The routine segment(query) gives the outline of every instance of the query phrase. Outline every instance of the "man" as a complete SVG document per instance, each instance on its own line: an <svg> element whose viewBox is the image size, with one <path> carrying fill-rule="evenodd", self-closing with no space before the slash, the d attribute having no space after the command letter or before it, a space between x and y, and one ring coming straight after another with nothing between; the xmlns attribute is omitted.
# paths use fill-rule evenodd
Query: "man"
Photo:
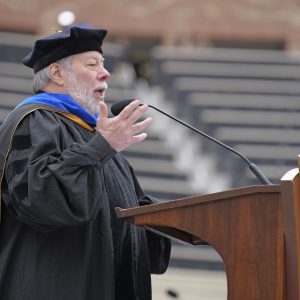
<svg viewBox="0 0 300 300"><path fill-rule="evenodd" d="M0 227L0 299L11 300L76 300L151 299L151 286L150 273L163 273L167 268L170 252L170 242L164 238L118 219L115 214L115 206L127 208L152 203L154 199L144 194L130 166L120 153L130 145L143 141L147 135L141 132L152 122L151 117L138 122L148 109L146 105L140 106L138 101L131 102L117 117L108 118L108 109L104 102L109 72L105 69L101 46L107 30L73 28L36 41L33 50L24 58L23 63L35 71L34 88L37 94L23 101L9 116L2 127L14 132L7 153L1 148L5 169L2 179L2 219ZM23 115L17 121L19 110Z"/></svg>

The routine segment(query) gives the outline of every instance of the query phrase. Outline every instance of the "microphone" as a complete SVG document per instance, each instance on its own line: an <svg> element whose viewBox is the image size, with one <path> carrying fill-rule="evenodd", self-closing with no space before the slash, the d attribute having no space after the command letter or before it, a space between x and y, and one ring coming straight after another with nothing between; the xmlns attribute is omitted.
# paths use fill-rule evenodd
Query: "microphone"
<svg viewBox="0 0 300 300"><path fill-rule="evenodd" d="M241 158L245 161L252 172L261 183L265 185L272 185L272 184L269 180L262 172L259 168L246 157L241 153L231 147L227 145L207 134L186 123L179 119L173 116L168 114L152 105L147 105L150 107L170 118L188 128L212 141L226 149L232 152ZM116 116L128 105L133 101L135 100L133 99L129 99L125 100L119 101L112 105L111 110L112 114Z"/></svg>

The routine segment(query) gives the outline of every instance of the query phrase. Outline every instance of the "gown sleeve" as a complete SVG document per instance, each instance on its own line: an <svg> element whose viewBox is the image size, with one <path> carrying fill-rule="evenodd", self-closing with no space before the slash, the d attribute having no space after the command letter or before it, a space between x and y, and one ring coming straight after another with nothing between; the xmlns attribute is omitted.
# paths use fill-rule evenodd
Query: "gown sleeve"
<svg viewBox="0 0 300 300"><path fill-rule="evenodd" d="M16 220L21 221L42 232L52 231L63 226L73 226L86 223L96 216L106 198L101 169L116 153L109 145L100 134L96 133L93 137L85 140L79 135L78 131L63 124L60 116L54 113L39 110L32 113L21 122L14 135L9 156L7 160L5 175L9 196L4 198L4 202L9 212Z"/></svg>
<svg viewBox="0 0 300 300"><path fill-rule="evenodd" d="M166 271L169 264L171 252L171 240L148 230L146 230L146 234L148 249L151 271L152 274L162 274ZM146 195L139 184L134 172L133 168L129 165L134 182L136 193L138 197L139 206L147 205L157 203L160 201L154 197L150 195Z"/></svg>

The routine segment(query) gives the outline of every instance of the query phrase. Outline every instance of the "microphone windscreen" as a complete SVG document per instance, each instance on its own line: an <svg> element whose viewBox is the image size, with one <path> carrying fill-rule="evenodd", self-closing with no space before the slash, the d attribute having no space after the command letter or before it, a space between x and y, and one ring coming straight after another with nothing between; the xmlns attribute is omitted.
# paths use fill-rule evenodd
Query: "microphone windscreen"
<svg viewBox="0 0 300 300"><path fill-rule="evenodd" d="M111 113L115 116L116 116L128 105L133 101L135 100L133 99L125 99L127 100L122 100L115 103L111 106Z"/></svg>

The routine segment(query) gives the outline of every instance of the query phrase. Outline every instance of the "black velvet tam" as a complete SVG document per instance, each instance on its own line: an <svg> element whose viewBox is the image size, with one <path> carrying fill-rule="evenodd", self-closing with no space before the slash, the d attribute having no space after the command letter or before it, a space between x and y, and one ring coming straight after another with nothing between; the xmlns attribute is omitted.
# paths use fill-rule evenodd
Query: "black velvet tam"
<svg viewBox="0 0 300 300"><path fill-rule="evenodd" d="M97 51L102 53L102 48L101 50L102 43L107 33L107 30L101 29L89 29L77 27L72 27L64 31L59 32L36 41L32 50L28 55L24 57L22 61L24 65L34 69L34 73L46 67L52 63L58 60L74 54L89 51Z"/></svg>

